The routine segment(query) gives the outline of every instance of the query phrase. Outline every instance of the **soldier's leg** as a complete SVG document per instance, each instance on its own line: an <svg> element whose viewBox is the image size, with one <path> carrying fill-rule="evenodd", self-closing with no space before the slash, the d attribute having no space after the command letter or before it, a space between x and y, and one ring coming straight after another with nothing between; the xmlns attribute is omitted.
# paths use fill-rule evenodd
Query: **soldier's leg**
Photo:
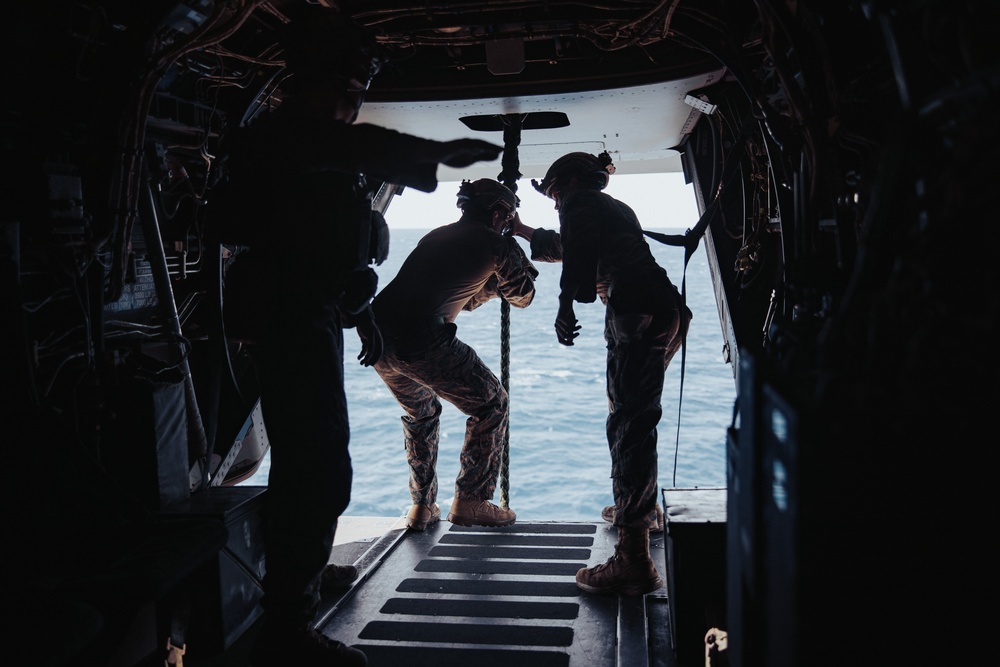
<svg viewBox="0 0 1000 667"><path fill-rule="evenodd" d="M405 413L401 419L404 436L404 446L410 471L409 486L412 502L416 505L432 506L437 498L438 484L436 470L439 443L440 417L442 407L433 390L410 375L405 362L392 358L380 360L374 367Z"/></svg>

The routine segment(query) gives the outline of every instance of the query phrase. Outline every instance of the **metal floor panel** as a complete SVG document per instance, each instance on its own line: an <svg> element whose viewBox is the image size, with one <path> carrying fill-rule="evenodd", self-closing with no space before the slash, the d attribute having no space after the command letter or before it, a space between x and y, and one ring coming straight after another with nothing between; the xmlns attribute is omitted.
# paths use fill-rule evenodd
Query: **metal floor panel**
<svg viewBox="0 0 1000 667"><path fill-rule="evenodd" d="M520 523L504 528L466 528L443 521L428 527L425 532L402 531L367 568L363 581L326 612L323 633L365 651L371 667L472 665L476 667L614 667L626 655L630 667L648 664L646 617L642 598L623 599L621 607L617 596L586 595L574 585L577 569L605 561L613 552L617 532L605 523ZM662 540L650 544L659 569L663 561Z"/></svg>

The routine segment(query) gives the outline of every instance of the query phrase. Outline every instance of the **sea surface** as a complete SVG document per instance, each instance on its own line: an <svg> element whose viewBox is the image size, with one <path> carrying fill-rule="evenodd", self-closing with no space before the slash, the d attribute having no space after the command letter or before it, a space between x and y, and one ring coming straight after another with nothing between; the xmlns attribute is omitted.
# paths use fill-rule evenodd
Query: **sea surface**
<svg viewBox="0 0 1000 667"><path fill-rule="evenodd" d="M510 402L509 505L524 520L599 521L602 507L613 503L610 476L610 458L605 432L608 405L605 388L606 349L603 334L604 306L599 302L574 306L581 329L573 347L560 346L554 332L560 265L535 262L539 271L534 302L526 309L510 308ZM679 289L684 278L687 302L694 315L688 335L682 395L680 351L666 371L662 417L658 430L658 479L661 489L726 486L725 433L733 418L735 384L732 367L724 360L721 327L704 249L701 245L683 272L684 250L648 239L652 252ZM351 427L351 453L354 471L352 499L345 516L394 517L404 514L411 505L399 407L375 371L356 362L361 345L354 330L345 330L345 381ZM497 376L501 378L500 301L496 299L471 312L462 312L457 319L458 337L473 347ZM438 467L439 501L445 514L453 496L466 417L450 404L443 401ZM389 258L378 269L380 287L387 284L426 229L392 229ZM256 473L243 484L266 485L269 462L267 456ZM678 229L656 229L669 234L683 233ZM517 240L528 253L527 242ZM499 503L499 486L493 500Z"/></svg>

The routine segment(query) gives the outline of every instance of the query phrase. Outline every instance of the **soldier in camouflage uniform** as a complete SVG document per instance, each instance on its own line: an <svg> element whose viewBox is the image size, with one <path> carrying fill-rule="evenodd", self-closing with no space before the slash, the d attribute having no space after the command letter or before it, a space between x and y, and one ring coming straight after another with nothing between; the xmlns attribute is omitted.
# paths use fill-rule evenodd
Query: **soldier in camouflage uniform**
<svg viewBox="0 0 1000 667"><path fill-rule="evenodd" d="M658 523L656 508L657 476L656 428L662 414L661 399L665 370L680 344L692 316L679 293L652 256L634 212L627 205L602 192L614 170L608 154L569 153L554 162L542 182L532 181L535 188L556 202L561 231L529 228L515 218L515 233L530 241L532 260L562 262L558 316L555 325L558 341L570 347L579 331L573 302L590 303L599 298L606 305L605 338L607 342L607 390L609 401L607 436L611 455L614 505L611 515L619 534L614 556L605 563L578 571L577 586L589 592L640 595L663 586L649 554L649 529Z"/></svg>
<svg viewBox="0 0 1000 667"><path fill-rule="evenodd" d="M513 192L495 180L463 181L456 202L463 212L459 221L434 229L423 237L402 265L396 277L376 297L371 307L385 340L385 353L374 367L406 413L402 418L410 480L411 508L407 516L407 526L420 531L440 518L436 469L439 439L440 397L450 402L469 417L449 521L461 525L500 526L514 524L516 513L489 502L496 486L508 414L508 401L505 389L472 348L456 338L456 316L463 310L470 311L500 295L515 307L525 308L532 302L537 271L508 232L519 201Z"/></svg>

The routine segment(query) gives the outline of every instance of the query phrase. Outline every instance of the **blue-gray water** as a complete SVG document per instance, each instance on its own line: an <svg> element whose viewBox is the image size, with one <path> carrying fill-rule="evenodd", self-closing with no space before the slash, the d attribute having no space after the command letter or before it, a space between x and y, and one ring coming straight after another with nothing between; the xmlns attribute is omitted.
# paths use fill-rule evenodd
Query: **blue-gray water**
<svg viewBox="0 0 1000 667"><path fill-rule="evenodd" d="M582 328L573 348L559 345L554 332L560 264L535 263L539 271L534 302L526 309L511 308L509 502L521 520L599 521L601 508L612 503L609 456L606 438L605 345L603 337L604 306L599 302L575 305ZM731 367L723 359L721 329L704 250L701 246L688 263L686 281L687 302L694 314L688 336L683 393L680 397L681 356L678 352L666 373L658 446L660 487L725 486L725 432L731 420L736 388ZM345 332L345 380L351 424L351 452L354 469L353 497L346 516L400 516L409 508L408 471L404 454L399 407L374 370L358 365L359 341L352 329ZM496 299L472 312L462 312L457 321L459 338L475 348L484 362L500 377L500 303ZM444 401L438 466L439 502L445 511L453 494L466 417ZM378 269L380 285L386 285L426 229L393 229L389 259ZM652 252L680 289L682 277L683 249L648 240ZM245 484L266 484L269 460L265 459L257 473ZM675 459L679 398L681 402L679 447ZM677 234L684 230L657 230Z"/></svg>

